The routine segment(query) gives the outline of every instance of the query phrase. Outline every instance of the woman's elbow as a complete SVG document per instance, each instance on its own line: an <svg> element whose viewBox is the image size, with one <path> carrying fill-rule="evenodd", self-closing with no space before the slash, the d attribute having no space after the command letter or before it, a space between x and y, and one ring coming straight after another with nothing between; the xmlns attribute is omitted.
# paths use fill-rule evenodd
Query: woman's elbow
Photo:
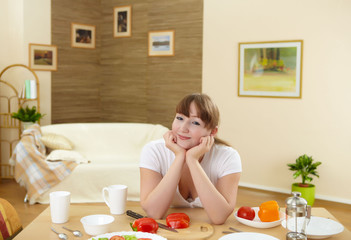
<svg viewBox="0 0 351 240"><path fill-rule="evenodd" d="M232 210L228 210L228 212L227 213L217 214L214 216L210 217L211 222L216 225L221 225L225 223L230 215L231 215L234 210L234 209Z"/></svg>
<svg viewBox="0 0 351 240"><path fill-rule="evenodd" d="M216 225L221 225L225 223L228 217L224 218L222 217L217 217L219 218L214 218L210 219L213 224Z"/></svg>
<svg viewBox="0 0 351 240"><path fill-rule="evenodd" d="M155 219L162 219L164 215L164 214L149 210L149 211L144 209L145 213L146 211L147 217L149 217Z"/></svg>
<svg viewBox="0 0 351 240"><path fill-rule="evenodd" d="M145 204L141 204L142 209L144 210L147 216L148 217L156 219L162 219L164 215L162 212L152 209L151 207L145 206Z"/></svg>

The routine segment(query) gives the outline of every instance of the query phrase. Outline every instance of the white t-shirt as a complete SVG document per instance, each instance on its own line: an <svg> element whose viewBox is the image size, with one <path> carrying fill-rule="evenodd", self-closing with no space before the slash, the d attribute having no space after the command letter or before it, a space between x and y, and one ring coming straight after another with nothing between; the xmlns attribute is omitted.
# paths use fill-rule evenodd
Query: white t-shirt
<svg viewBox="0 0 351 240"><path fill-rule="evenodd" d="M229 174L241 172L242 171L241 160L237 151L230 147L224 145L216 144L205 154L203 159L200 164L212 183L216 185L218 179ZM165 142L164 139L159 139L151 142L145 145L141 153L140 166L142 168L146 168L157 172L164 176L170 167L176 157L173 152L165 146ZM177 192L171 206L182 207L203 207L198 196L195 200L189 199L184 199L177 188Z"/></svg>

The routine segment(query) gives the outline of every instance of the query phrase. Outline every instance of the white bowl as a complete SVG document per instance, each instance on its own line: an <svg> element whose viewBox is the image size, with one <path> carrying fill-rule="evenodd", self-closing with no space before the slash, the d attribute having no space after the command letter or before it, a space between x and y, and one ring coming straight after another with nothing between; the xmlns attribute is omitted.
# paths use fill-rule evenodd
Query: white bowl
<svg viewBox="0 0 351 240"><path fill-rule="evenodd" d="M279 215L280 219L276 221L272 222L262 222L258 216L259 207L252 207L252 208L255 212L255 218L252 220L248 220L237 216L237 210L234 214L235 218L241 223L247 225L251 227L260 228L270 228L275 227L281 224L281 223L285 217L285 213L281 211L279 211Z"/></svg>
<svg viewBox="0 0 351 240"><path fill-rule="evenodd" d="M97 215L92 215L86 216L82 218L80 220L83 225L85 232L90 235L97 235L109 232L109 228L110 226L114 221L115 220L113 216L107 215L103 215L99 214Z"/></svg>

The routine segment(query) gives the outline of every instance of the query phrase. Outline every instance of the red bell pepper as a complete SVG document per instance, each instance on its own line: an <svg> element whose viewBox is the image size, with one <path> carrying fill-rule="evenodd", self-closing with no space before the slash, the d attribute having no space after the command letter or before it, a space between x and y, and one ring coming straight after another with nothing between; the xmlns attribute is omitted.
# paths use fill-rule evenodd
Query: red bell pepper
<svg viewBox="0 0 351 240"><path fill-rule="evenodd" d="M143 232L156 233L159 227L157 222L152 218L138 218L140 219L136 219L133 223L130 223L131 227L132 227L133 231L139 231Z"/></svg>
<svg viewBox="0 0 351 240"><path fill-rule="evenodd" d="M178 229L185 228L189 227L190 219L188 215L184 213L171 213L173 214L169 214L166 219L166 222L168 226L174 229Z"/></svg>

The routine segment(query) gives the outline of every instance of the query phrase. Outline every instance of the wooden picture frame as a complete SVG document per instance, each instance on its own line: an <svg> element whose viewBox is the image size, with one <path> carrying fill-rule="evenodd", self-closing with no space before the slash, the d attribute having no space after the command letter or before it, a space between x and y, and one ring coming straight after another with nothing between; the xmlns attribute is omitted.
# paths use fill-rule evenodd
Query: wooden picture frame
<svg viewBox="0 0 351 240"><path fill-rule="evenodd" d="M303 40L292 40L290 41L253 42L239 43L239 57L238 96L245 97L268 97L291 98L301 98L302 84L302 68Z"/></svg>
<svg viewBox="0 0 351 240"><path fill-rule="evenodd" d="M173 30L167 30L163 31L150 31L148 34L148 56L174 56L175 54L175 43L174 45L175 31Z"/></svg>
<svg viewBox="0 0 351 240"><path fill-rule="evenodd" d="M113 28L113 35L115 38L126 37L131 37L132 35L131 26L132 28L132 20L131 22L132 16L132 8L131 4L126 6L122 6L114 7Z"/></svg>
<svg viewBox="0 0 351 240"><path fill-rule="evenodd" d="M57 47L54 45L36 44L30 43L29 46L29 66L32 70L49 71L57 71Z"/></svg>
<svg viewBox="0 0 351 240"><path fill-rule="evenodd" d="M94 25L75 23L71 22L71 47L74 48L80 48L95 49L96 33L96 29L95 25Z"/></svg>

